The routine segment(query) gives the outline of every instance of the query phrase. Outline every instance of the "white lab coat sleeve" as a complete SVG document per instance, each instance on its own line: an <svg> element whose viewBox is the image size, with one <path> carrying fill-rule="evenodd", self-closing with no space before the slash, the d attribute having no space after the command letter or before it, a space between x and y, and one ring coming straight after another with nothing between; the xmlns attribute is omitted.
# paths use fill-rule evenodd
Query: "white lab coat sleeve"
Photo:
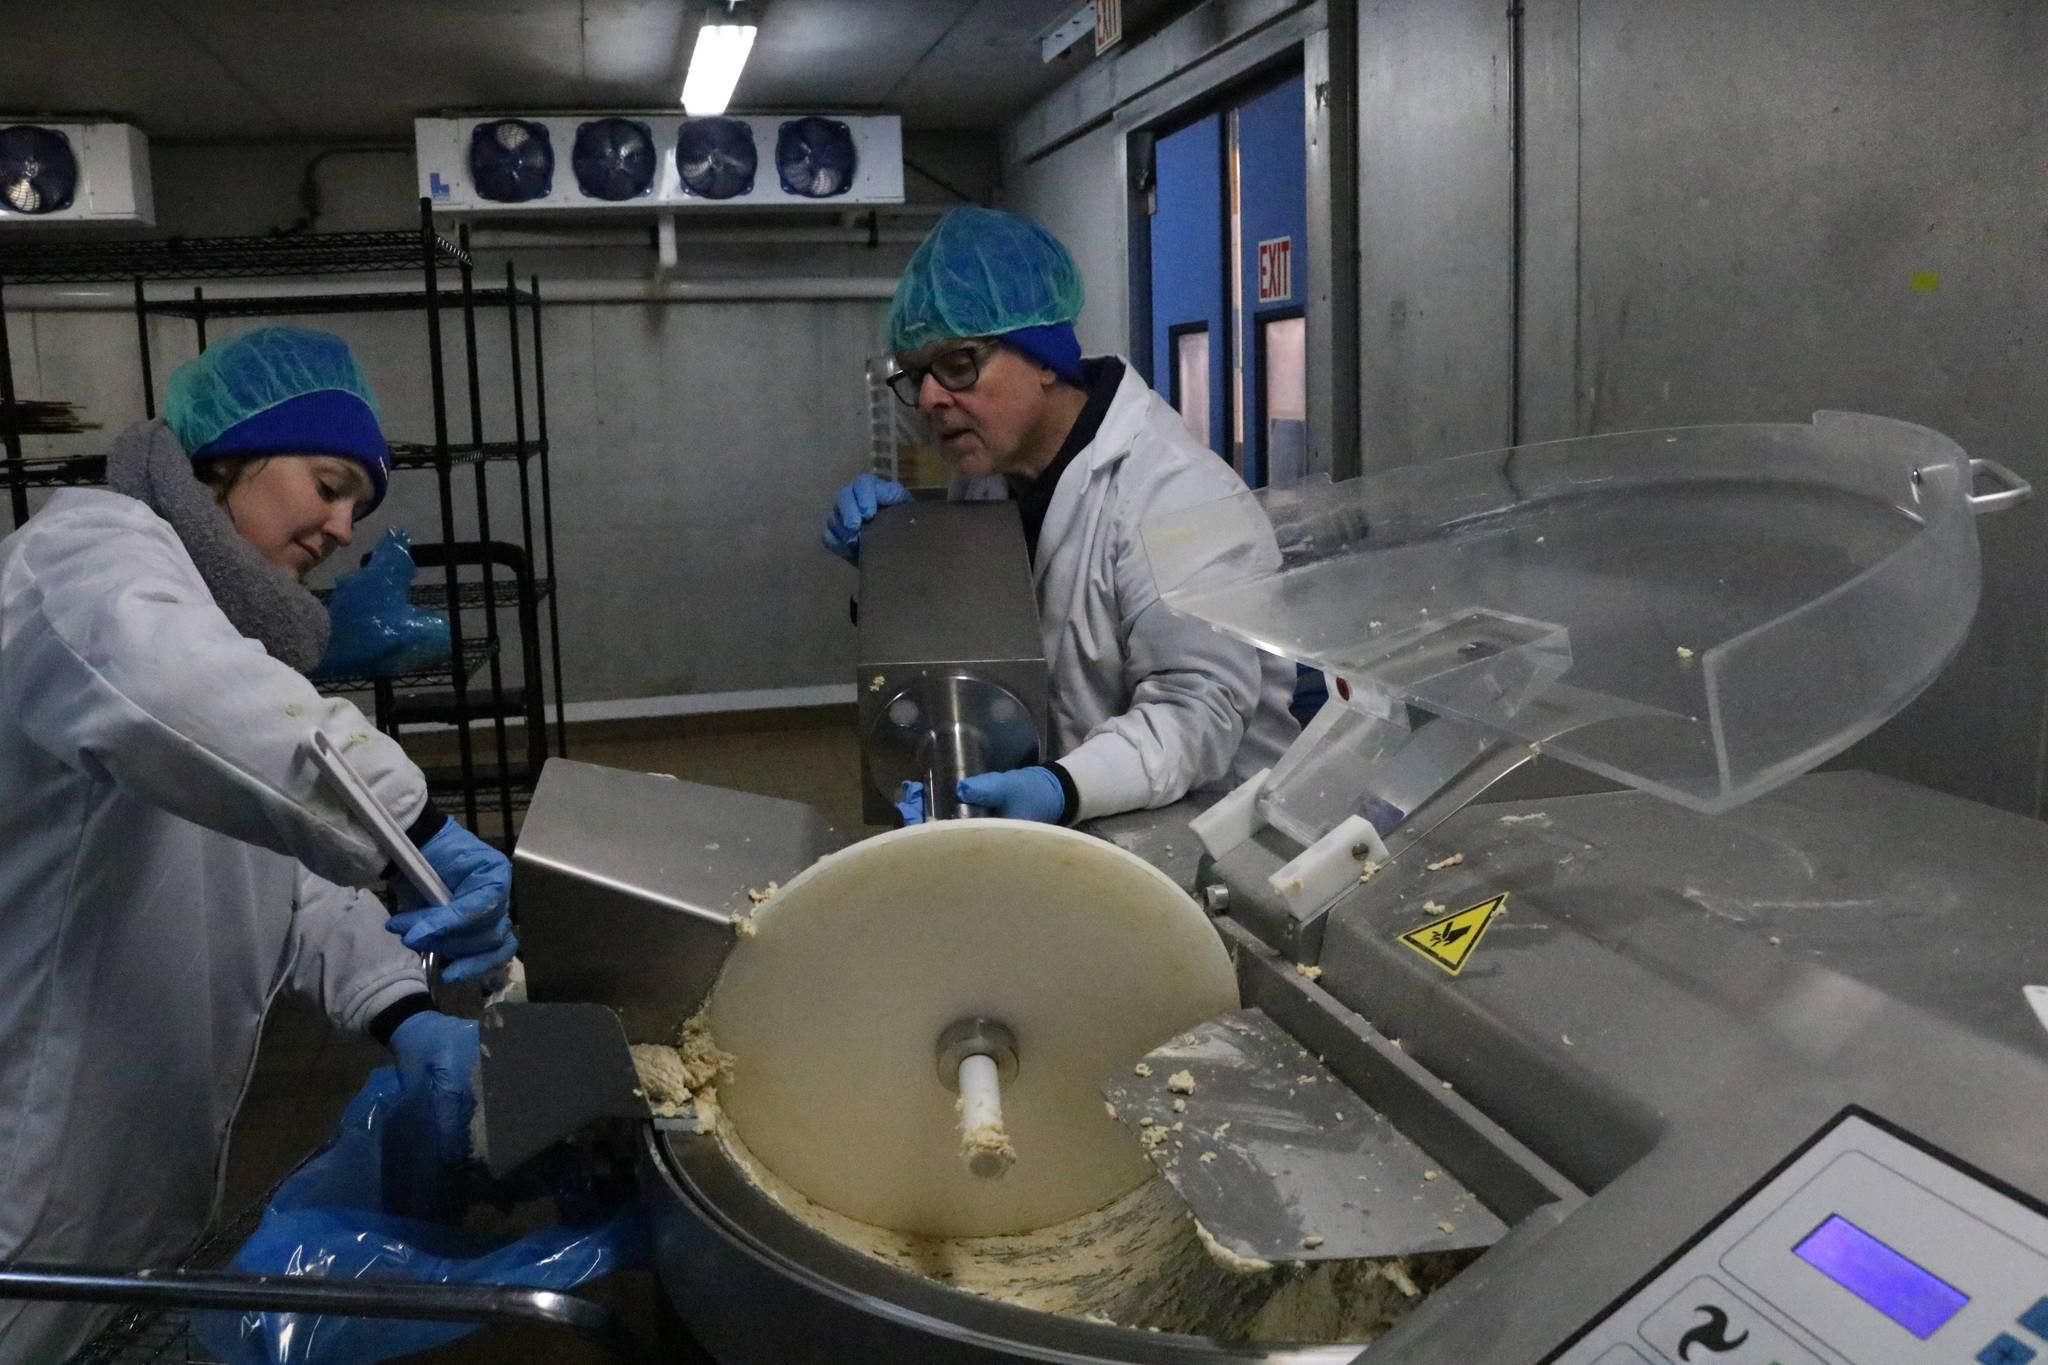
<svg viewBox="0 0 2048 1365"><path fill-rule="evenodd" d="M1147 557L1133 526L1121 534L1115 560L1115 577L1123 614L1124 686L1132 701L1127 710L1093 727L1060 761L1075 784L1081 821L1137 808L1161 807L1226 776L1261 695L1262 671L1259 650L1167 608ZM1189 583L1236 574L1255 546L1224 545L1186 578Z"/></svg>
<svg viewBox="0 0 2048 1365"><path fill-rule="evenodd" d="M28 527L0 585L0 703L15 712L25 733L59 762L116 786L195 824L289 856L334 882L362 886L378 877L387 861L301 750L316 725L344 750L380 800L404 824L416 819L426 802L424 777L401 749L347 702L321 697L306 679L237 631L214 602L169 526L140 503L110 495Z"/></svg>
<svg viewBox="0 0 2048 1365"><path fill-rule="evenodd" d="M383 1009L405 998L430 989L418 956L386 928L387 916L383 905L368 892L340 887L300 867L298 874L288 989L324 1011L339 1028L360 1035Z"/></svg>

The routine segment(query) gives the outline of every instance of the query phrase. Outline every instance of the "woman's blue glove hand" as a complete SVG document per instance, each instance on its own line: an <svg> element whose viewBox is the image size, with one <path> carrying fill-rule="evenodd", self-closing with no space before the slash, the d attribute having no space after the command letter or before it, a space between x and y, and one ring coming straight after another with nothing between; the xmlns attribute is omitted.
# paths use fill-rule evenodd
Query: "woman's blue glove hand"
<svg viewBox="0 0 2048 1365"><path fill-rule="evenodd" d="M460 1212L462 1200L460 1174L471 1153L470 1124L476 1103L470 1083L479 1058L479 1024L429 1010L405 1018L392 1033L390 1042L401 1086L384 1138L386 1189L392 1211L415 1217L446 1219Z"/></svg>
<svg viewBox="0 0 2048 1365"><path fill-rule="evenodd" d="M861 528L882 507L911 501L910 494L902 485L871 473L864 473L853 480L842 489L823 529L822 541L826 548L850 563L858 563Z"/></svg>
<svg viewBox="0 0 2048 1365"><path fill-rule="evenodd" d="M510 864L506 856L451 819L422 848L423 855L452 893L447 906L423 906L417 893L405 882L397 888L401 912L390 917L385 926L413 950L441 956L443 981L460 981L481 975L509 961L518 950L509 915Z"/></svg>
<svg viewBox="0 0 2048 1365"><path fill-rule="evenodd" d="M986 773L958 780L956 793L963 803L988 809L994 816L1058 824L1065 810L1065 791L1059 778L1049 767L1036 766L1019 769Z"/></svg>
<svg viewBox="0 0 2048 1365"><path fill-rule="evenodd" d="M927 818L925 799L925 784L917 781L903 781L900 786L895 805L904 827L924 823Z"/></svg>

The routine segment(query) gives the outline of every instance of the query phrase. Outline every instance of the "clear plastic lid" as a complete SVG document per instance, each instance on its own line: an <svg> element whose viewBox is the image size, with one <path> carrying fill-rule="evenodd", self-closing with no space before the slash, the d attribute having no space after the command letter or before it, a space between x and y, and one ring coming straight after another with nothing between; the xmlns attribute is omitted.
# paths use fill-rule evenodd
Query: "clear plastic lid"
<svg viewBox="0 0 2048 1365"><path fill-rule="evenodd" d="M1492 727L1579 766L1705 812L1725 810L1811 768L1883 723L1933 680L1961 643L1976 607L1980 575L1968 457L1946 437L1911 423L1824 411L1809 424L1735 425L1624 433L1470 455L1332 484L1326 479L1224 499L1146 524L1144 536L1167 605L1259 647L1325 670L1357 699L1389 709L1400 702ZM1220 567L1216 546L1271 545L1257 569Z"/></svg>

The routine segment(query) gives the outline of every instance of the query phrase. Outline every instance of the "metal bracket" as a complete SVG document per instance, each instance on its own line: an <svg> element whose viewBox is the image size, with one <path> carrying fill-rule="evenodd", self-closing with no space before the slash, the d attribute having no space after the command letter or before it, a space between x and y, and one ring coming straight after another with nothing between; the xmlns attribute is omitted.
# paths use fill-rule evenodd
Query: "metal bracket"
<svg viewBox="0 0 2048 1365"><path fill-rule="evenodd" d="M1966 500L1972 514L1979 515L2006 510L2030 499L2033 491L2031 483L2000 462L1986 458L1971 458L1969 462L1973 485L1977 476L1984 475L2003 485L1997 492L1980 495L1974 493L1968 494Z"/></svg>

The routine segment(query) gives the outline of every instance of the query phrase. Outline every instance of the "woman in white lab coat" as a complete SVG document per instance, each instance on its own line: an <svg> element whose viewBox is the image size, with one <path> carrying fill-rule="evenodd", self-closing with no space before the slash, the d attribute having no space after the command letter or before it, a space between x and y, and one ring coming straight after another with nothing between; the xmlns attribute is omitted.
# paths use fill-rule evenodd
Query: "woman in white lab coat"
<svg viewBox="0 0 2048 1365"><path fill-rule="evenodd" d="M219 344L170 377L165 419L131 428L109 458L109 489L64 489L0 546L0 1056L0 1261L130 1267L171 1265L190 1248L216 1211L229 1128L247 1084L266 1009L281 990L313 1000L339 1027L387 1042L404 1080L411 1152L433 1169L458 1161L466 1145L466 1081L476 1053L475 1025L433 1011L418 953L441 952L450 977L476 976L512 956L506 859L431 807L422 773L350 704L321 697L299 671L318 661L326 614L298 578L351 537L354 518L382 496L389 461L367 385L342 341L323 333L275 327ZM386 860L301 754L315 726L339 744L457 895L454 905L391 916L364 890L384 876ZM0 1303L0 1361L54 1361L72 1353L105 1314L88 1306Z"/></svg>
<svg viewBox="0 0 2048 1365"><path fill-rule="evenodd" d="M897 395L923 411L955 476L953 497L1013 496L1023 517L1050 676L1052 762L962 780L959 798L1003 816L1065 823L1170 803L1193 791L1234 785L1274 763L1299 731L1289 712L1293 665L1169 610L1160 594L1188 584L1224 580L1278 557L1270 538L1230 538L1178 570L1179 582L1158 582L1139 531L1144 522L1243 492L1232 468L1191 437L1178 414L1117 357L1082 358L1072 324L1083 302L1079 277L1065 248L1034 222L997 210L969 208L949 212L915 253L899 284L889 319ZM848 559L857 557L860 526L878 507L908 497L897 484L864 474L842 492L824 532L825 545ZM906 820L921 818L915 794L903 806Z"/></svg>

